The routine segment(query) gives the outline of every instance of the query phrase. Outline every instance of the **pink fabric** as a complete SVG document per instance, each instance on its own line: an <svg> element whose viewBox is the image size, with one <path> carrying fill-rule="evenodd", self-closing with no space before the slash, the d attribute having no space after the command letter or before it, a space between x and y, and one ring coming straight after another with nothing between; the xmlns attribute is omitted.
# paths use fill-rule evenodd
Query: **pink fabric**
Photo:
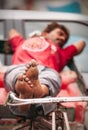
<svg viewBox="0 0 88 130"><path fill-rule="evenodd" d="M77 54L77 50L74 45L72 45L63 49L62 49L59 47L55 45L50 41L46 39L45 40L42 36L41 38L39 37L30 38L24 41L24 40L21 36L17 36L15 37L11 39L10 38L10 43L14 51L12 62L12 64L17 64L26 63L30 61L28 60L34 59L39 63L54 69L58 71L61 71L65 65L69 62L69 60L73 58L73 56Z"/></svg>
<svg viewBox="0 0 88 130"><path fill-rule="evenodd" d="M68 108L73 108L71 107L75 108L75 121L76 121L80 123L82 123L84 119L84 116L85 108L87 104L87 102L69 102L65 103L62 103L62 105ZM70 84L65 88L63 90L62 88L59 94L58 93L57 97L73 97L74 95L74 97L78 96L82 96L82 94L79 89L77 84L76 83L72 83Z"/></svg>
<svg viewBox="0 0 88 130"><path fill-rule="evenodd" d="M4 73L2 72L0 72L0 88L4 87L3 81Z"/></svg>
<svg viewBox="0 0 88 130"><path fill-rule="evenodd" d="M0 105L3 105L5 102L7 95L7 90L6 92L5 88L0 88Z"/></svg>

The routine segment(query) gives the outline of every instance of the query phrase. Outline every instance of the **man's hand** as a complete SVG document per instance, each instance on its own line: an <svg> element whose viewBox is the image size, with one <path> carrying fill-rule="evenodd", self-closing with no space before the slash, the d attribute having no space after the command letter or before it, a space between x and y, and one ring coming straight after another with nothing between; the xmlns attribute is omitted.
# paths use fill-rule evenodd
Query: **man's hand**
<svg viewBox="0 0 88 130"><path fill-rule="evenodd" d="M15 29L11 29L9 32L9 36L8 34L9 39L11 39L16 36L21 36L21 34L17 31Z"/></svg>
<svg viewBox="0 0 88 130"><path fill-rule="evenodd" d="M85 41L81 40L74 44L75 48L76 47L78 54L80 54L82 52L86 45Z"/></svg>

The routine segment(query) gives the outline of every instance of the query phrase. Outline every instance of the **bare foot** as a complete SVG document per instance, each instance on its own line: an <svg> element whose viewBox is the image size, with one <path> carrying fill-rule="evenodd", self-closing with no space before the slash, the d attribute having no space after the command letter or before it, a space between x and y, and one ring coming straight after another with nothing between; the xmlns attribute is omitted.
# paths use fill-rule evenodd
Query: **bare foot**
<svg viewBox="0 0 88 130"><path fill-rule="evenodd" d="M40 83L38 79L38 70L36 62L33 60L30 62L29 61L29 65L28 63L24 74L20 75L17 80L15 87L17 94L18 92L19 98L24 99L28 99L42 97L42 89ZM22 111L25 111L29 109L30 105L23 105L20 107Z"/></svg>

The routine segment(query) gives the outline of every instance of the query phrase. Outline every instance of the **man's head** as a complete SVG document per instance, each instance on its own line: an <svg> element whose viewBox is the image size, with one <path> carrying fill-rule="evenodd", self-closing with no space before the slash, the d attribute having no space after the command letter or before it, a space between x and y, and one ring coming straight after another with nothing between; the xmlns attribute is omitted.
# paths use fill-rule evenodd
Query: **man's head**
<svg viewBox="0 0 88 130"><path fill-rule="evenodd" d="M55 22L53 22L50 24L43 30L42 35L49 39L59 46L62 47L63 47L63 46L67 41L69 37L69 32L67 28L63 25L59 24Z"/></svg>

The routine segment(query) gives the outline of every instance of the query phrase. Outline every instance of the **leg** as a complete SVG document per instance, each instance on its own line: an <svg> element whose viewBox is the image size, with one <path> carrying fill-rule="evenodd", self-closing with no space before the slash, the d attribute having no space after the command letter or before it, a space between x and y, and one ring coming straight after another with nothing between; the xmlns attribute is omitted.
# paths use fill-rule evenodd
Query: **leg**
<svg viewBox="0 0 88 130"><path fill-rule="evenodd" d="M52 97L56 96L59 91L60 91L61 81L61 80L57 72L53 70L48 68L41 65L39 65L37 66L36 62L32 61L27 65L28 66L22 65L10 66L10 67L6 73L4 78L4 82L6 87L8 90L9 91L17 92L20 98L36 98L41 97L52 96ZM54 109L56 105L45 104L36 104L36 107L40 107L40 105L44 106L43 107L44 115L45 115ZM25 114L19 110L18 111L18 106L14 107L11 107L11 109L13 113L17 113L18 115L22 115L29 116L27 112ZM27 108L29 112L29 110L30 106L28 104Z"/></svg>
<svg viewBox="0 0 88 130"><path fill-rule="evenodd" d="M27 64L25 71L23 74L19 75L17 81L15 85L15 89L19 96L19 98L24 98L22 99L31 98L37 98L42 97L48 95L49 91L47 86L45 85L41 85L39 80L38 78L38 74L39 74L36 62L34 60L30 62L28 63L30 64ZM24 110L29 109L29 106L31 105L26 105L26 108L25 106L23 107L22 105L21 109Z"/></svg>

